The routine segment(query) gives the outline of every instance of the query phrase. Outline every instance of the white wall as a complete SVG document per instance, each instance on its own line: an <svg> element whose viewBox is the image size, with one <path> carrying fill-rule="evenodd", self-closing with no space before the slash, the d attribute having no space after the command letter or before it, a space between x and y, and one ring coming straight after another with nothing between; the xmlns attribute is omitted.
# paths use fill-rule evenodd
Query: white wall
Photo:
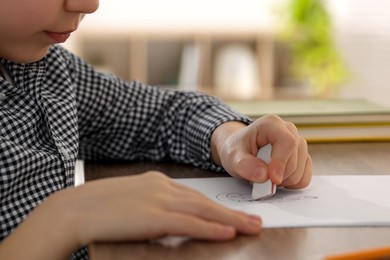
<svg viewBox="0 0 390 260"><path fill-rule="evenodd" d="M283 0L113 0L100 0L100 7L97 13L91 15L87 18L83 27L96 28L108 27L112 30L147 28L152 29L168 27L219 27L245 27L262 26L269 27L273 6Z"/></svg>
<svg viewBox="0 0 390 260"><path fill-rule="evenodd" d="M113 0L100 0L100 8L95 14L89 15L84 20L79 33L86 31L140 30L144 31L149 30L217 28L223 30L246 28L264 30L272 30L276 23L275 16L276 7L287 0ZM354 78L342 90L340 95L346 97L364 97L390 105L390 0L326 0L334 22L336 39Z"/></svg>
<svg viewBox="0 0 390 260"><path fill-rule="evenodd" d="M350 83L348 83L342 91L341 95L349 97L365 97L390 106L390 1L386 0L341 0L343 1L331 0L330 3L330 9L333 15L337 40L344 56L350 68L353 77Z"/></svg>

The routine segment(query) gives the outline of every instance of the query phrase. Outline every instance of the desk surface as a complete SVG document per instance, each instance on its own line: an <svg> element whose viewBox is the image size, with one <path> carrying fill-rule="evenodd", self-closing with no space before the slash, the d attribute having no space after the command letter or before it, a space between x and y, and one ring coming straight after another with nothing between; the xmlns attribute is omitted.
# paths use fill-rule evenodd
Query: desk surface
<svg viewBox="0 0 390 260"><path fill-rule="evenodd" d="M260 235L255 237L245 236L240 236L235 240L227 242L213 242L189 241L176 248L169 247L154 243L139 242L119 243L95 243L90 246L91 260L104 260L113 259L117 260L133 258L138 259L268 259L297 259L301 260L308 259L321 259L327 255L340 252L389 245L390 237L390 227L349 227L347 228L288 228L264 229ZM309 150L313 160L313 174L318 175L339 175L390 174L390 143L344 143L310 144ZM117 162L95 163L86 162L86 180L90 180L107 177L138 174L148 170L159 170L175 178L194 177L209 177L222 175L186 166L167 163L162 164Z"/></svg>

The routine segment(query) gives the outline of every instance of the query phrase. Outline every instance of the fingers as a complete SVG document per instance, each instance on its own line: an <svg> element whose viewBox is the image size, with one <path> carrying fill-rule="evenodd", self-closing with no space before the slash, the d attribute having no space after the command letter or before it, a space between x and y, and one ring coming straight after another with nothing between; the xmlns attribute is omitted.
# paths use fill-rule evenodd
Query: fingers
<svg viewBox="0 0 390 260"><path fill-rule="evenodd" d="M229 172L232 176L246 179L253 182L258 182L262 183L269 179L268 174L268 165L264 162L258 159L251 154L245 153L237 153L237 155L233 156L231 168Z"/></svg>
<svg viewBox="0 0 390 260"><path fill-rule="evenodd" d="M304 181L308 178L305 176L307 173L306 166L307 168L308 161L310 158L310 156L308 156L308 150L306 140L302 138L299 138L299 142L296 154L296 158L292 158L290 159L295 161L294 162L295 167L289 167L291 168L286 167L286 169L283 182L282 181L281 185L286 187L293 186L301 182L301 180ZM310 159L310 163L311 165L311 161Z"/></svg>
<svg viewBox="0 0 390 260"><path fill-rule="evenodd" d="M236 229L232 226L222 224L215 222L207 221L189 214L182 214L174 212L166 214L166 217L159 220L162 228L161 233L163 235L170 235L185 236L197 239L208 240L229 240L234 238L237 233Z"/></svg>
<svg viewBox="0 0 390 260"><path fill-rule="evenodd" d="M163 186L167 188L162 195L158 196L158 209L152 216L158 216L158 222L152 223L157 225L153 228L148 228L155 231L147 236L155 238L164 235L176 235L187 236L198 239L217 240L226 240L234 238L237 233L252 235L258 234L261 229L261 219L258 217L245 214L245 213L229 209L219 204L214 202L198 191L194 190L171 179L167 178Z"/></svg>
<svg viewBox="0 0 390 260"><path fill-rule="evenodd" d="M293 123L287 122L275 115L269 115L260 118L247 127L227 138L223 146L221 160L224 167L232 176L246 179L252 182L263 182L269 179L276 184L291 188L297 188L306 187L310 182L312 171L312 162L308 150L306 141L300 136L297 128ZM272 145L272 150L271 159L268 166L265 162L256 158L258 149L269 143Z"/></svg>
<svg viewBox="0 0 390 260"><path fill-rule="evenodd" d="M182 194L177 194L182 199L169 201L166 206L169 211L178 212L188 215L194 216L207 222L213 222L233 227L240 233L252 235L260 233L261 219L257 216L248 215L242 212L229 209L212 201L200 193L193 193L190 188L187 193L187 187L182 192Z"/></svg>
<svg viewBox="0 0 390 260"><path fill-rule="evenodd" d="M300 158L302 158L302 153L299 153L300 150L307 149L305 140L304 139L299 137L298 131L295 125L290 122L285 122L286 129L292 134L294 139L295 139L295 145L291 146L292 150L288 159L286 165L283 178L284 180L293 174L296 170L300 161ZM305 143L301 143L299 142L304 141ZM303 149L300 149L301 145Z"/></svg>
<svg viewBox="0 0 390 260"><path fill-rule="evenodd" d="M308 148L307 143L305 139L296 134L296 138L298 141L298 145L293 150L290 155L286 164L281 182L277 183L287 188L295 189L299 189L308 186L311 180L312 172L312 161L310 156L308 152ZM272 178L272 172L270 172L270 178ZM282 165L284 163L281 159ZM276 159L278 157L275 155Z"/></svg>
<svg viewBox="0 0 390 260"><path fill-rule="evenodd" d="M282 187L283 186L290 189L301 189L307 187L310 183L312 176L312 162L311 157L307 157L307 160L305 161L305 165L302 170L303 174L298 174L302 171L298 170L297 171L297 176L301 177L292 181L288 179L284 180L286 181L282 183Z"/></svg>
<svg viewBox="0 0 390 260"><path fill-rule="evenodd" d="M298 154L298 141L299 137L297 128L292 123L283 121L280 117L274 115L270 115L259 119L258 123L254 125L257 128L255 133L257 136L257 143L258 147L261 147L268 143L272 144L272 150L271 159L268 168L268 176L274 184L281 184L286 176L292 173L297 168Z"/></svg>
<svg viewBox="0 0 390 260"><path fill-rule="evenodd" d="M198 217L191 214L182 214L174 212L169 214L163 222L164 232L161 233L172 235L187 236L198 239L211 240L228 240L232 239L239 233L247 234L252 235L259 234L260 230L260 225L259 218L255 216L247 217L249 218L244 217L247 226L246 230L252 230L249 232L244 232L238 229L233 225L225 224L218 221L207 220Z"/></svg>
<svg viewBox="0 0 390 260"><path fill-rule="evenodd" d="M225 225L217 222L209 221L205 220L193 215L172 211L157 211L153 212L149 212L149 214L144 216L143 220L130 230L123 233L125 233L120 240L142 240L155 239L167 236L182 236L205 240L228 240L232 239L237 235L237 231L235 227L229 225Z"/></svg>
<svg viewBox="0 0 390 260"><path fill-rule="evenodd" d="M185 186L157 172L152 172L130 177L115 178L92 182L73 189L77 198L77 203L70 203L77 214L83 213L79 216L83 224L78 225L76 230L80 230L78 240L81 244L85 244L96 241L141 240L158 238L165 235L181 235L199 239L218 240L226 240L234 238L237 233L253 235L260 233L261 223L260 217L250 216L242 212L229 209L209 199L201 193Z"/></svg>

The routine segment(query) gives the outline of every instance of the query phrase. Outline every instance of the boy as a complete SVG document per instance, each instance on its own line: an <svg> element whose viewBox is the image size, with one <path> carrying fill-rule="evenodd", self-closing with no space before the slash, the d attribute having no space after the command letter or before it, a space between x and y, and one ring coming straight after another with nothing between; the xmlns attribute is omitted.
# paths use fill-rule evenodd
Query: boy
<svg viewBox="0 0 390 260"><path fill-rule="evenodd" d="M261 218L224 208L212 202L197 192L177 184L160 173L151 172L135 176L96 181L73 188L75 156L85 159L113 158L131 160L172 160L212 170L225 170L233 176L256 182L263 182L270 178L274 183L290 188L303 188L310 183L312 166L306 143L298 134L295 126L272 115L261 118L254 122L232 110L217 99L200 93L167 91L135 82L126 82L116 77L97 73L92 67L56 44L64 42L77 27L85 14L94 12L98 6L98 0L0 0L0 197L1 201L0 216L0 259L66 259L75 251L93 241L103 240L107 241L152 239L167 235L184 235L199 239L218 240L232 239L237 234L259 234ZM273 144L273 154L269 166L255 157L258 148L268 143ZM79 259L88 257L81 251L73 256Z"/></svg>

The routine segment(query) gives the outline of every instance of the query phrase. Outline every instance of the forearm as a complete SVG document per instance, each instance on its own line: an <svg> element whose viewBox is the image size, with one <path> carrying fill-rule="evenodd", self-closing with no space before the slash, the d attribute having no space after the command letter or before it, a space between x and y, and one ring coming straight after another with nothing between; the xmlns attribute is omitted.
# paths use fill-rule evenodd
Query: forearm
<svg viewBox="0 0 390 260"><path fill-rule="evenodd" d="M77 241L73 227L75 222L75 216L61 208L63 203L62 198L62 192L49 198L34 210L31 213L0 245L0 259L52 259L69 259L71 253L78 248Z"/></svg>

